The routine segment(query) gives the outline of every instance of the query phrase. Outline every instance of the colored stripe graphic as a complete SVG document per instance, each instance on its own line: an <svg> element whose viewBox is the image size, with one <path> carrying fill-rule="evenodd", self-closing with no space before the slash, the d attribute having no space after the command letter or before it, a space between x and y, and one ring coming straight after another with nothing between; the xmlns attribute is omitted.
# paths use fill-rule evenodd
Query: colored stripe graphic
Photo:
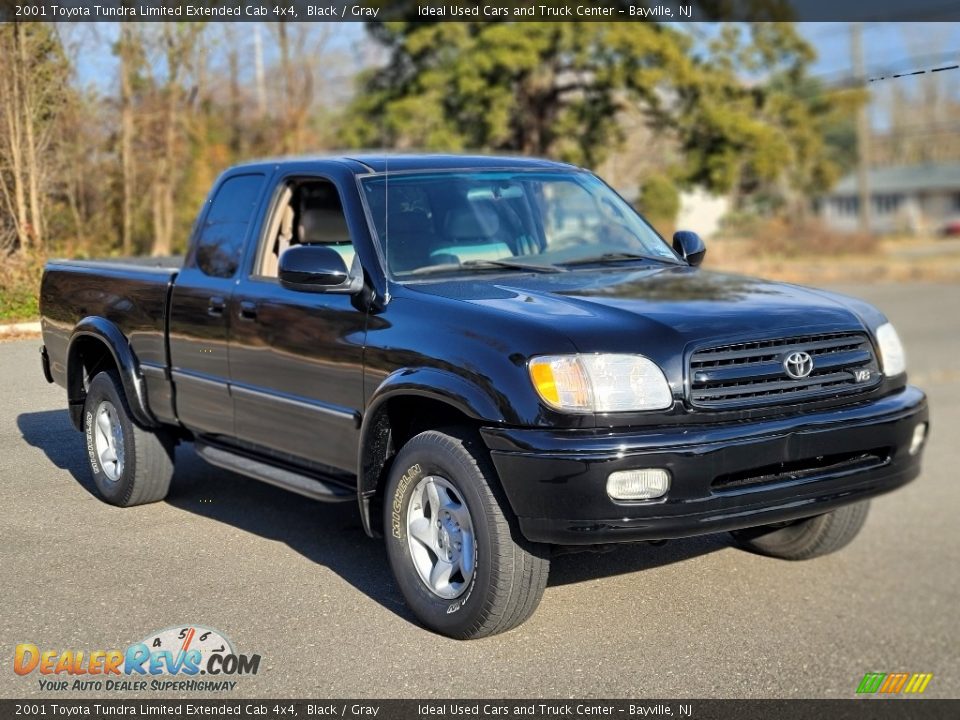
<svg viewBox="0 0 960 720"><path fill-rule="evenodd" d="M880 688L879 693L899 693L902 689L909 677L909 673L901 672L899 673L892 673L888 674L886 679Z"/></svg>
<svg viewBox="0 0 960 720"><path fill-rule="evenodd" d="M904 691L906 693L912 693L916 694L923 693L933 676L933 673L914 673L911 677Z"/></svg>
<svg viewBox="0 0 960 720"><path fill-rule="evenodd" d="M886 673L866 673L855 693L862 694L875 693L878 691L886 676Z"/></svg>
<svg viewBox="0 0 960 720"><path fill-rule="evenodd" d="M895 673L866 673L856 690L856 694L871 694L875 693L890 694L906 693L915 694L923 693L933 678L933 673L915 673L897 672Z"/></svg>

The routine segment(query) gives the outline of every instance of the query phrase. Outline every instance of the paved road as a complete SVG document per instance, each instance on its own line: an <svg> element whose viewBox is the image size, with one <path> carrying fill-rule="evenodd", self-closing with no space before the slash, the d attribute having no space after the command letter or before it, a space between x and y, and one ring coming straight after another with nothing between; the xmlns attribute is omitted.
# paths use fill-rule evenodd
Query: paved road
<svg viewBox="0 0 960 720"><path fill-rule="evenodd" d="M806 563L787 563L750 555L730 547L722 536L624 548L604 555L569 555L558 558L539 613L517 631L482 641L459 643L425 632L413 622L392 582L381 546L363 535L353 506L326 506L205 466L188 451L179 451L175 485L167 502L133 509L116 509L97 500L88 477L81 436L68 425L63 391L42 381L34 339L0 344L0 586L0 696L42 695L35 676L19 678L10 671L14 644L29 641L46 648L119 649L157 629L192 621L223 630L241 651L261 653L265 661L259 676L242 680L234 695L241 697L623 696L628 697L849 697L866 671L933 671L928 696L960 697L960 484L960 437L960 286L912 285L840 288L877 302L897 323L908 347L914 377L930 391L934 428L921 480L877 502L862 536L843 553Z"/></svg>

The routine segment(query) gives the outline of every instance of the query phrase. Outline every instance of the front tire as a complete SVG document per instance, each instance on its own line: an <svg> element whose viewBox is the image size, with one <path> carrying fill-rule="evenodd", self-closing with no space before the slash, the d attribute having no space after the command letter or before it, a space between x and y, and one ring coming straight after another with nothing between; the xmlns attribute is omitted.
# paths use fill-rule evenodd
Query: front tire
<svg viewBox="0 0 960 720"><path fill-rule="evenodd" d="M731 533L736 544L744 549L761 554L787 560L806 560L826 555L838 551L850 543L863 527L869 510L869 500L846 506L825 514L797 521L784 525L758 527L735 531Z"/></svg>
<svg viewBox="0 0 960 720"><path fill-rule="evenodd" d="M505 511L506 503L494 470L479 439L473 434L456 429L423 432L409 441L399 452L393 464L386 487L384 525L390 567L408 605L425 626L456 639L478 638L510 630L527 620L540 602L550 570L547 547L523 540L512 529Z"/></svg>
<svg viewBox="0 0 960 720"><path fill-rule="evenodd" d="M133 421L120 379L115 371L105 371L97 374L89 385L84 406L84 430L88 457L95 484L102 498L111 504L126 507L160 501L167 496L174 469L174 444L168 434L162 431L153 432L140 427Z"/></svg>

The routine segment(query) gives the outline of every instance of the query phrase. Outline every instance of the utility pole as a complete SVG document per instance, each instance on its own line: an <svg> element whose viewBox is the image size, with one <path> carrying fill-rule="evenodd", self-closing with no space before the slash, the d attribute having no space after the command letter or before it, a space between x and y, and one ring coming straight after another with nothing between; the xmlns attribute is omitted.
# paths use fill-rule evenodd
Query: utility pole
<svg viewBox="0 0 960 720"><path fill-rule="evenodd" d="M863 102L858 109L856 118L857 164L856 176L857 180L859 229L864 233L871 233L871 199L869 181L870 147L871 132L868 102ZM858 22L850 22L850 31L852 62L857 85L866 93L866 77L862 37L862 24Z"/></svg>

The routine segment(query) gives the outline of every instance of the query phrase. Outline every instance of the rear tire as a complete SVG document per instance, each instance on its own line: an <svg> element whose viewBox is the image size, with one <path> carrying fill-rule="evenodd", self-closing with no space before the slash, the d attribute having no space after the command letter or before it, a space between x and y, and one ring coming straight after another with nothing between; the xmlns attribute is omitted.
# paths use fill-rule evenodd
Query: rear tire
<svg viewBox="0 0 960 720"><path fill-rule="evenodd" d="M511 527L505 498L481 440L472 433L450 428L440 431L428 431L415 436L399 452L390 471L385 497L384 522L387 550L392 572L408 605L424 625L437 632L458 639L480 638L509 630L528 620L540 602L549 574L548 547L526 541Z"/></svg>
<svg viewBox="0 0 960 720"><path fill-rule="evenodd" d="M84 406L84 430L88 457L95 484L102 498L111 504L126 507L160 501L167 496L174 469L174 443L167 432L142 429L132 419L119 376L112 370L98 373L89 385Z"/></svg>
<svg viewBox="0 0 960 720"><path fill-rule="evenodd" d="M764 526L730 532L736 544L744 549L772 557L789 560L805 560L827 555L843 548L857 536L864 524L869 510L869 501L863 501L822 515L793 522L784 526Z"/></svg>

